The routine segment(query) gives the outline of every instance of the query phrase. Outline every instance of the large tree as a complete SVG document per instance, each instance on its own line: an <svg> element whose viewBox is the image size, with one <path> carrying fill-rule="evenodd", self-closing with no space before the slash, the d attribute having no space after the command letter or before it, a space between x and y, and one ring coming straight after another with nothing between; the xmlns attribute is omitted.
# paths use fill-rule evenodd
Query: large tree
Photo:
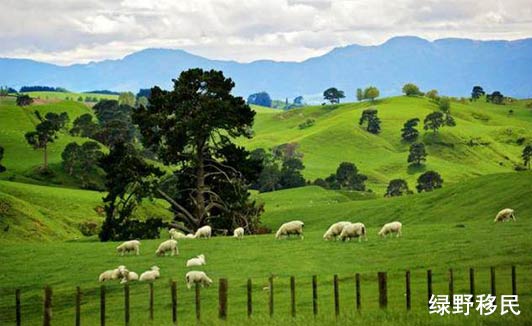
<svg viewBox="0 0 532 326"><path fill-rule="evenodd" d="M420 120L417 118L413 118L405 122L403 127L401 130L401 135L402 139L408 142L416 141L419 135L419 131L415 128L419 123Z"/></svg>
<svg viewBox="0 0 532 326"><path fill-rule="evenodd" d="M328 101L332 104L339 103L341 98L345 98L344 92L334 87L330 87L332 88L329 88L323 92L323 98Z"/></svg>
<svg viewBox="0 0 532 326"><path fill-rule="evenodd" d="M419 96L423 95L418 86L412 83L408 83L404 85L402 89L403 93L407 96Z"/></svg>
<svg viewBox="0 0 532 326"><path fill-rule="evenodd" d="M474 86L472 90L471 97L473 100L477 100L478 99L482 96L485 95L485 92L481 86Z"/></svg>
<svg viewBox="0 0 532 326"><path fill-rule="evenodd" d="M355 164L348 162L342 162L338 167L335 174L332 174L324 180L329 184L329 188L336 189L343 189L363 191L365 190L365 181L367 180L367 176L359 173L358 169Z"/></svg>
<svg viewBox="0 0 532 326"><path fill-rule="evenodd" d="M380 120L377 115L378 111L375 109L367 109L363 111L361 116L359 120L359 125L362 125L367 124L366 129L369 132L374 134L378 134L380 131Z"/></svg>
<svg viewBox="0 0 532 326"><path fill-rule="evenodd" d="M97 123L93 121L93 115L86 113L76 118L73 123L73 126L70 131L70 134L74 136L78 136L90 138L94 138L99 131L100 131L100 127Z"/></svg>
<svg viewBox="0 0 532 326"><path fill-rule="evenodd" d="M530 169L530 165L532 158L532 145L528 145L524 147L522 154L523 163L525 166L526 167Z"/></svg>
<svg viewBox="0 0 532 326"><path fill-rule="evenodd" d="M67 145L62 153L63 165L64 170L71 176L79 179L82 188L91 189L97 189L98 187L94 180L98 179L98 163L103 155L100 145L93 141L88 141L79 146L76 142L72 142Z"/></svg>
<svg viewBox="0 0 532 326"><path fill-rule="evenodd" d="M2 160L4 155L4 149L1 145L0 148L0 164ZM6 172L6 169L1 163L0 166L0 173L4 172L5 170Z"/></svg>
<svg viewBox="0 0 532 326"><path fill-rule="evenodd" d="M243 163L242 161L248 159L249 153L243 151L238 162L230 162L223 150L233 146L232 139L239 137L251 137L251 129L255 114L242 98L230 94L235 85L231 79L225 77L221 71L207 71L197 68L182 72L177 80L174 80L174 88L169 91L156 87L152 88L148 108L141 107L134 112L133 119L139 126L143 142L146 148L154 152L165 165L177 167L176 176L182 171L191 178L185 183L192 181L191 189L182 189L187 195L187 202L193 203L187 207L182 200L180 203L162 190L161 195L171 203L176 213L176 219L182 222L190 229L197 229L216 217L211 211L215 209L226 211L231 209L221 194L217 193L212 185L224 179L229 186L235 180L238 170L234 165ZM247 193L244 186L243 191Z"/></svg>
<svg viewBox="0 0 532 326"><path fill-rule="evenodd" d="M412 194L412 190L409 190L407 182L403 179L394 179L390 181L385 194L385 197L388 197L401 196L405 194Z"/></svg>
<svg viewBox="0 0 532 326"><path fill-rule="evenodd" d="M371 100L373 102L380 94L380 92L377 87L373 86L369 86L371 87L367 87L364 91L364 98L367 99Z"/></svg>
<svg viewBox="0 0 532 326"><path fill-rule="evenodd" d="M44 117L36 110L35 114L40 123L36 124L35 131L26 132L25 136L26 140L35 150L43 150L43 170L48 170L48 147L49 143L53 143L58 136L58 132L64 128L68 122L68 116L66 112L59 114L48 112Z"/></svg>
<svg viewBox="0 0 532 326"><path fill-rule="evenodd" d="M425 130L429 130L429 129L433 131L433 133L436 133L439 128L445 125L445 117L443 113L438 111L429 114L425 117L424 122L424 128Z"/></svg>
<svg viewBox="0 0 532 326"><path fill-rule="evenodd" d="M441 188L443 183L443 180L439 173L438 173L434 171L428 171L419 176L419 177L417 181L418 183L416 187L419 193L420 192L424 192L422 191L429 192L435 190L433 189Z"/></svg>
<svg viewBox="0 0 532 326"><path fill-rule="evenodd" d="M422 143L415 143L413 144L412 144L409 151L409 155L407 161L412 164L419 165L424 161L426 161L426 157L427 155L424 144Z"/></svg>

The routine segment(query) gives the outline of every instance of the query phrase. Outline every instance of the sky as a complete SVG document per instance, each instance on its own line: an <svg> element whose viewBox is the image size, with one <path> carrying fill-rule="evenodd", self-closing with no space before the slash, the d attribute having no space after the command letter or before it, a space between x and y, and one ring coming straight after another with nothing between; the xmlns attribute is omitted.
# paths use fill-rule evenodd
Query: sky
<svg viewBox="0 0 532 326"><path fill-rule="evenodd" d="M310 57L321 55L336 47L352 44L378 45L395 36L413 35L431 40L448 37L459 37L484 40L493 39L511 40L532 37L532 6L529 0L441 1L437 0L218 0L25 0L0 0L0 57L28 58L63 65L121 58L130 53L147 48L167 48L180 49L212 59L222 59L246 62L262 59L285 61L300 61Z"/></svg>

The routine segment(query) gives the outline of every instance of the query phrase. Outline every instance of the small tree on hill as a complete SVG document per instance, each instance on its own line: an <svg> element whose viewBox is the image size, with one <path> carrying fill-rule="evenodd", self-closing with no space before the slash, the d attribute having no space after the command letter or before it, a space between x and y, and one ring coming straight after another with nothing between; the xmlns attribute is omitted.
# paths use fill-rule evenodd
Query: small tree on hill
<svg viewBox="0 0 532 326"><path fill-rule="evenodd" d="M433 171L428 171L419 176L419 177L417 181L418 183L416 187L417 191L420 192L429 192L442 187L443 181L442 177L437 172Z"/></svg>
<svg viewBox="0 0 532 326"><path fill-rule="evenodd" d="M385 194L385 197L389 197L400 196L407 194L412 194L412 190L409 190L408 185L406 181L402 179L394 179L390 181Z"/></svg>
<svg viewBox="0 0 532 326"><path fill-rule="evenodd" d="M379 89L373 86L369 86L371 87L367 87L364 91L364 98L367 99L371 100L372 102L378 97L379 97L380 94Z"/></svg>
<svg viewBox="0 0 532 326"><path fill-rule="evenodd" d="M0 173L4 172L5 170L6 172L6 167L1 164L1 162L4 156L4 149L1 145L0 148Z"/></svg>
<svg viewBox="0 0 532 326"><path fill-rule="evenodd" d="M426 92L425 96L435 101L438 101L439 97L439 94L437 90L435 89L429 90L431 91Z"/></svg>
<svg viewBox="0 0 532 326"><path fill-rule="evenodd" d="M75 119L73 123L73 126L70 131L70 135L90 138L94 138L97 133L99 132L100 128L98 124L93 121L93 116L87 113L80 116Z"/></svg>
<svg viewBox="0 0 532 326"><path fill-rule="evenodd" d="M32 104L33 103L33 99L28 95L24 94L17 96L16 102L17 106L28 106Z"/></svg>
<svg viewBox="0 0 532 326"><path fill-rule="evenodd" d="M437 111L429 114L425 117L424 122L424 129L427 130L432 130L436 134L437 130L445 124L444 114L441 112Z"/></svg>
<svg viewBox="0 0 532 326"><path fill-rule="evenodd" d="M522 155L523 163L529 170L530 168L532 157L532 145L527 145L523 150Z"/></svg>
<svg viewBox="0 0 532 326"><path fill-rule="evenodd" d="M402 89L403 93L407 96L419 96L423 95L418 86L412 83L408 83L404 85Z"/></svg>
<svg viewBox="0 0 532 326"><path fill-rule="evenodd" d="M344 92L334 87L331 87L324 91L323 95L324 99L328 101L332 104L339 103L340 101L340 99L345 98Z"/></svg>
<svg viewBox="0 0 532 326"><path fill-rule="evenodd" d="M419 135L419 131L415 128L419 123L421 121L417 118L407 120L401 130L401 135L402 139L408 142L416 141Z"/></svg>
<svg viewBox="0 0 532 326"><path fill-rule="evenodd" d="M426 157L427 155L424 144L422 143L415 143L411 145L409 152L408 160L407 161L412 164L419 165L424 161L426 161Z"/></svg>
<svg viewBox="0 0 532 326"><path fill-rule="evenodd" d="M66 112L59 114L50 112L46 114L44 118L40 115L39 111L35 111L35 115L41 122L36 126L35 131L27 132L25 135L26 140L35 150L39 149L43 149L43 169L48 170L48 144L53 142L58 136L58 132L63 129L68 122L68 116Z"/></svg>
<svg viewBox="0 0 532 326"><path fill-rule="evenodd" d="M375 109L367 109L362 112L361 118L359 120L359 125L361 126L367 123L367 125L366 130L371 133L376 134L380 133L380 120L377 115L378 111Z"/></svg>
<svg viewBox="0 0 532 326"><path fill-rule="evenodd" d="M363 100L364 98L364 94L362 89L361 88L357 88L356 93L356 97L359 102Z"/></svg>
<svg viewBox="0 0 532 326"><path fill-rule="evenodd" d="M491 103L500 105L504 104L504 97L502 93L498 91L494 91L492 94L488 94L486 97L486 101Z"/></svg>
<svg viewBox="0 0 532 326"><path fill-rule="evenodd" d="M471 97L474 100L476 100L480 98L482 96L486 94L481 86L474 86L472 90Z"/></svg>
<svg viewBox="0 0 532 326"><path fill-rule="evenodd" d="M441 97L438 102L438 106L440 111L445 114L444 115L444 124L445 126L449 126L451 127L456 126L456 123L454 119L451 114L451 100L447 97Z"/></svg>

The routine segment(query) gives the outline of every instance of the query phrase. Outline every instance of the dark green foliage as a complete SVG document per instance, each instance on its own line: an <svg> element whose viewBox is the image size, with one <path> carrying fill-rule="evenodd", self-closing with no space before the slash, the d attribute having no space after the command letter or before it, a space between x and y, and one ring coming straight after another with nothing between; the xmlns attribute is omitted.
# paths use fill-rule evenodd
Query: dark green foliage
<svg viewBox="0 0 532 326"><path fill-rule="evenodd" d="M357 102L358 101L362 101L364 98L364 94L362 89L361 88L357 88L356 93Z"/></svg>
<svg viewBox="0 0 532 326"><path fill-rule="evenodd" d="M420 162L426 161L426 158L427 154L425 150L425 147L423 143L415 143L413 144L412 144L409 150L408 163L419 165L422 163Z"/></svg>
<svg viewBox="0 0 532 326"><path fill-rule="evenodd" d="M326 189L330 187L329 186L328 182L321 178L317 178L313 183L314 185L319 186Z"/></svg>
<svg viewBox="0 0 532 326"><path fill-rule="evenodd" d="M337 189L353 190L362 191L366 190L365 183L367 179L367 175L360 174L355 164L348 162L342 162L337 169L335 174L332 174L324 180L320 179L315 181L315 184L318 183L324 188Z"/></svg>
<svg viewBox="0 0 532 326"><path fill-rule="evenodd" d="M95 105L93 109L98 120L99 129L90 137L108 146L112 146L117 143L122 142L131 142L135 139L136 129L132 122L131 115L133 109L131 106L122 104L115 100L102 100Z"/></svg>
<svg viewBox="0 0 532 326"><path fill-rule="evenodd" d="M415 128L419 123L421 121L417 118L407 120L401 130L401 135L402 139L408 142L416 141L419 135L419 131Z"/></svg>
<svg viewBox="0 0 532 326"><path fill-rule="evenodd" d="M17 106L27 106L33 103L33 99L28 95L23 94L17 96L16 103Z"/></svg>
<svg viewBox="0 0 532 326"><path fill-rule="evenodd" d="M66 112L59 114L51 112L47 113L44 118L41 115L38 111L35 111L35 115L41 122L36 126L35 131L27 132L25 135L26 140L35 150L42 149L44 154L43 161L43 170L48 170L48 163L47 148L48 144L53 142L58 136L58 132L64 128L68 122L68 116Z"/></svg>
<svg viewBox="0 0 532 326"><path fill-rule="evenodd" d="M442 178L437 172L433 171L428 171L419 176L419 177L417 181L417 185L416 188L418 192L424 192L422 191L429 192L435 190L433 189L441 188L443 183L443 179Z"/></svg>
<svg viewBox="0 0 532 326"><path fill-rule="evenodd" d="M301 172L305 168L301 160L297 158L293 157L283 161L280 173L280 178L279 182L282 189L294 188L299 187L305 186L306 182Z"/></svg>
<svg viewBox="0 0 532 326"><path fill-rule="evenodd" d="M6 172L6 168L2 165L1 166L1 162L4 156L4 149L1 145L0 147L0 173L4 172L5 170Z"/></svg>
<svg viewBox="0 0 532 326"><path fill-rule="evenodd" d="M330 87L332 88L329 88L323 92L323 98L328 101L332 104L339 103L341 98L345 98L344 92L334 87Z"/></svg>
<svg viewBox="0 0 532 326"><path fill-rule="evenodd" d="M22 86L19 91L19 92L23 93L28 92L69 92L65 88L59 87L39 86Z"/></svg>
<svg viewBox="0 0 532 326"><path fill-rule="evenodd" d="M134 238L158 238L159 230L163 222L159 219L146 220L146 222L136 221L130 217L143 198L151 196L154 192L157 185L156 178L163 174L160 170L148 164L143 160L132 146L124 143L117 143L111 149L109 154L105 155L100 159L99 164L106 174L105 187L107 194L103 199L105 206L105 219L99 237L101 241L113 241L126 240Z"/></svg>
<svg viewBox="0 0 532 326"><path fill-rule="evenodd" d="M407 96L422 96L423 94L420 90L418 86L412 83L408 83L404 85L402 89L403 93Z"/></svg>
<svg viewBox="0 0 532 326"><path fill-rule="evenodd" d="M408 185L406 181L402 179L394 179L389 182L385 195L385 197L390 197L401 196L407 194L412 194L412 190L409 190Z"/></svg>
<svg viewBox="0 0 532 326"><path fill-rule="evenodd" d="M314 125L315 124L315 120L313 119L307 119L306 121L298 125L299 129L305 129Z"/></svg>
<svg viewBox="0 0 532 326"><path fill-rule="evenodd" d="M432 130L435 134L439 128L445 125L445 118L443 113L438 111L429 114L425 117L424 122L424 129L427 130Z"/></svg>
<svg viewBox="0 0 532 326"><path fill-rule="evenodd" d="M471 97L474 100L476 100L480 98L482 96L486 94L481 86L474 86L472 90Z"/></svg>
<svg viewBox="0 0 532 326"><path fill-rule="evenodd" d="M500 105L504 104L504 99L505 99L502 93L498 91L494 91L493 93L487 95L486 97L486 101L491 103Z"/></svg>
<svg viewBox="0 0 532 326"><path fill-rule="evenodd" d="M361 118L359 120L359 125L363 126L361 125L367 124L366 126L366 130L371 133L376 134L380 133L380 120L377 115L378 111L375 109L367 109L362 112Z"/></svg>
<svg viewBox="0 0 532 326"><path fill-rule="evenodd" d="M90 114L84 114L74 119L73 126L70 131L70 135L76 136L85 137L94 139L100 130L99 125L93 121L93 116Z"/></svg>
<svg viewBox="0 0 532 326"><path fill-rule="evenodd" d="M81 188L99 190L98 181L99 169L97 164L103 155L100 145L92 140L79 145L74 142L68 144L62 153L63 165L64 170L70 175L80 180Z"/></svg>
<svg viewBox="0 0 532 326"><path fill-rule="evenodd" d="M267 107L271 107L272 103L272 101L270 95L266 92L258 92L260 93L255 93L250 95L247 100L247 103L251 105L252 104Z"/></svg>
<svg viewBox="0 0 532 326"><path fill-rule="evenodd" d="M526 146L525 146L522 153L523 165L529 169L530 169L531 162L532 158L532 145L528 145Z"/></svg>
<svg viewBox="0 0 532 326"><path fill-rule="evenodd" d="M149 99L151 95L151 89L147 88L149 89L139 89L138 93L136 95L137 98L144 97L148 98Z"/></svg>

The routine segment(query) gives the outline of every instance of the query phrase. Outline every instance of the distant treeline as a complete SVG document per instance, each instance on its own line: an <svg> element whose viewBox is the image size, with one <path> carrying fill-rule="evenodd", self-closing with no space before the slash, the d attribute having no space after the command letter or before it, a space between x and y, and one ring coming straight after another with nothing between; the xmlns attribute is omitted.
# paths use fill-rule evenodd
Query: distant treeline
<svg viewBox="0 0 532 326"><path fill-rule="evenodd" d="M92 94L97 94L114 95L121 95L119 94L121 93L108 90L96 90L92 91L88 91L83 93Z"/></svg>
<svg viewBox="0 0 532 326"><path fill-rule="evenodd" d="M28 92L68 92L68 90L64 88L60 87L39 86L38 86L25 86L21 87L19 92L23 93Z"/></svg>

